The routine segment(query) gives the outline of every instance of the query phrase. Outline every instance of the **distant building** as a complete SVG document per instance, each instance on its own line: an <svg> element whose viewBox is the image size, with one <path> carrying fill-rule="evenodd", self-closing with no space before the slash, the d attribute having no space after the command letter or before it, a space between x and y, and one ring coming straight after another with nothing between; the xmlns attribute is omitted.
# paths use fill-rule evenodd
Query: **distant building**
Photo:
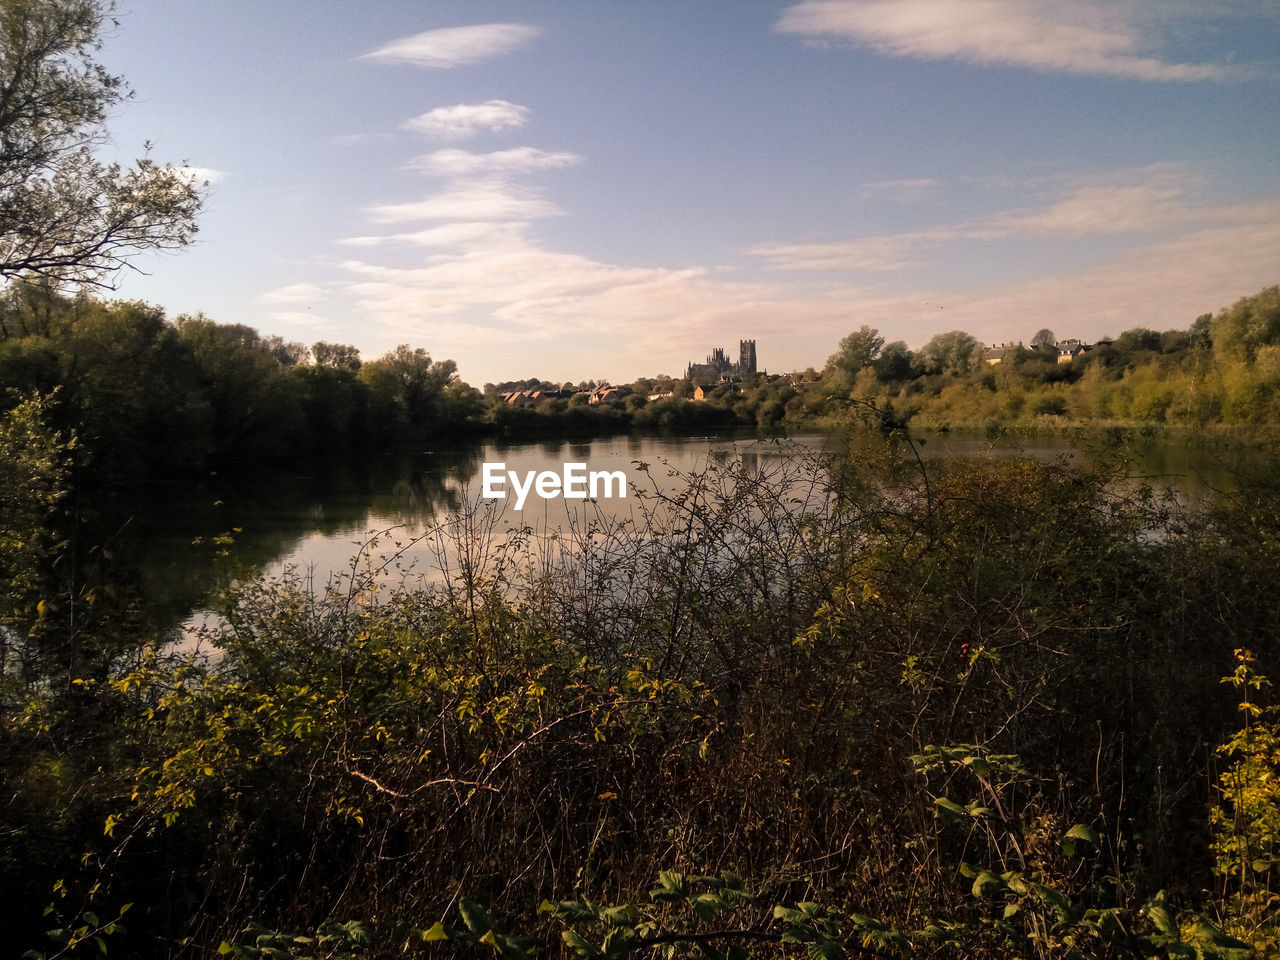
<svg viewBox="0 0 1280 960"><path fill-rule="evenodd" d="M989 365L993 366L1002 363L1007 353L1007 348L992 345L992 347L984 351L982 355L983 361Z"/></svg>
<svg viewBox="0 0 1280 960"><path fill-rule="evenodd" d="M1058 341L1056 345L1058 351L1057 362L1060 364L1065 363L1069 363L1082 353L1086 352L1090 349L1089 345L1084 344L1080 341L1075 339Z"/></svg>
<svg viewBox="0 0 1280 960"><path fill-rule="evenodd" d="M613 404L620 403L628 391L603 383L588 393L588 404Z"/></svg>
<svg viewBox="0 0 1280 960"><path fill-rule="evenodd" d="M687 366L685 379L711 382L757 373L756 340L751 340L740 340L738 361L731 361L724 347L716 347L706 358L704 363L691 363Z"/></svg>
<svg viewBox="0 0 1280 960"><path fill-rule="evenodd" d="M1002 345L993 345L981 354L981 359L990 366L998 365L1006 360L1011 360L1017 357L1019 351L1024 350L1023 345L1021 341L1017 342L1007 342Z"/></svg>

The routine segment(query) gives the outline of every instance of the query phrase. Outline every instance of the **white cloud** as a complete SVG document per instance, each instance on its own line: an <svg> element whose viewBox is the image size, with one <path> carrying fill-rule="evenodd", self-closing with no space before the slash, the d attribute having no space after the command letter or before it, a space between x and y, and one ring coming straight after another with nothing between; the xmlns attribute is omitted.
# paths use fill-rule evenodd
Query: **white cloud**
<svg viewBox="0 0 1280 960"><path fill-rule="evenodd" d="M384 204L372 207L369 212L376 222L391 223L421 220L448 220L471 221L500 220L528 220L558 215L561 211L535 190L497 182L461 182L450 188L418 201Z"/></svg>
<svg viewBox="0 0 1280 960"><path fill-rule="evenodd" d="M437 29L398 39L364 56L365 59L407 64L435 69L449 69L472 64L507 54L532 41L541 32L538 28L525 24L497 23L489 24Z"/></svg>
<svg viewBox="0 0 1280 960"><path fill-rule="evenodd" d="M408 164L410 168L438 176L455 177L508 175L548 169L560 169L580 164L582 157L569 152L549 152L530 147L519 147L513 149L484 153L476 153L454 148L441 149L415 159Z"/></svg>
<svg viewBox="0 0 1280 960"><path fill-rule="evenodd" d="M464 139L483 131L496 131L520 127L528 122L531 112L528 108L502 100L491 100L476 104L460 104L436 108L404 123L405 129L431 136L449 139Z"/></svg>
<svg viewBox="0 0 1280 960"><path fill-rule="evenodd" d="M306 328L314 333L318 333L330 329L336 329L336 324L327 316L313 313L309 311L285 311L268 314L273 322Z"/></svg>
<svg viewBox="0 0 1280 960"><path fill-rule="evenodd" d="M769 370L816 365L851 327L850 316L918 346L940 329L964 329L991 342L1027 335L1042 326L1089 339L1143 324L1158 329L1187 325L1195 315L1227 304L1275 280L1274 250L1280 245L1280 197L1249 204L1212 209L1212 224L1183 223L1184 229L1067 273L1047 267L1043 276L1018 284L982 287L871 289L841 285L816 291L805 286L745 281L698 265L677 269L622 265L546 248L534 239L525 223L458 222L399 237L428 247L426 259L408 268L355 259L339 264L335 287L392 342L429 343L433 354L457 359L468 378L494 379L531 373L551 377L618 376L680 371L686 361L739 336L757 336ZM942 228L903 236L907 246L963 238Z"/></svg>
<svg viewBox="0 0 1280 960"><path fill-rule="evenodd" d="M494 329L503 331L502 338L511 354L505 364L518 363L531 344L563 341L562 350L576 349L581 337L602 333L621 346L641 338L649 347L640 362L683 366L689 348L704 351L715 324L729 317L743 317L771 300L772 287L723 280L700 266L678 270L608 264L582 255L548 250L527 238L512 242L509 236L501 242L480 243L411 268L396 268L353 259L339 266L351 279L347 289L362 312L397 330L430 329L440 331L442 322L450 323L450 338L442 348L459 353L480 349L492 341ZM474 318L480 327L474 337L466 318Z"/></svg>
<svg viewBox="0 0 1280 960"><path fill-rule="evenodd" d="M980 241L1021 237L1044 239L1077 239L1081 237L1132 234L1153 234L1174 228L1234 221L1239 216L1236 208L1199 205L1187 199L1188 188L1197 185L1200 178L1180 164L1160 163L1133 170L1124 170L1078 183L1046 206L1005 211L974 220L893 235L873 236L826 242L762 243L749 248L748 252L764 259L770 268L788 270L845 270L878 272L899 270L919 264L926 248L954 241Z"/></svg>
<svg viewBox="0 0 1280 960"><path fill-rule="evenodd" d="M178 168L180 173L196 183L207 183L211 184L222 180L227 174L223 171L206 167L185 165Z"/></svg>
<svg viewBox="0 0 1280 960"><path fill-rule="evenodd" d="M1157 41L1142 28L1157 22L1141 16L1140 4L1123 0L896 0L806 0L785 10L777 24L778 31L819 39L832 39L864 46L884 55L931 60L954 60L988 66L1014 66L1038 70L1128 77L1156 81L1222 80L1240 75L1238 69L1220 64L1167 62L1152 54Z"/></svg>
<svg viewBox="0 0 1280 960"><path fill-rule="evenodd" d="M1027 213L1013 212L996 215L969 232L976 237L1029 236L1049 237L1054 236L1074 238L1089 235L1153 232L1213 213L1188 206L1182 199L1182 189L1173 186L1137 185L1133 186L1098 186L1082 187L1045 209Z"/></svg>
<svg viewBox="0 0 1280 960"><path fill-rule="evenodd" d="M521 221L508 222L477 221L449 223L414 232L386 235L349 237L339 241L343 246L368 247L391 245L412 245L426 247L471 247L477 244L493 244L517 242L522 238L529 224Z"/></svg>
<svg viewBox="0 0 1280 960"><path fill-rule="evenodd" d="M841 241L801 243L762 243L749 248L748 252L764 259L770 268L785 270L846 270L879 272L900 270L918 263L911 251L929 242L947 239L954 235L949 231L934 231L862 238Z"/></svg>
<svg viewBox="0 0 1280 960"><path fill-rule="evenodd" d="M271 303L302 303L326 299L326 291L318 285L310 283L295 283L279 287L264 294L260 297L261 301Z"/></svg>

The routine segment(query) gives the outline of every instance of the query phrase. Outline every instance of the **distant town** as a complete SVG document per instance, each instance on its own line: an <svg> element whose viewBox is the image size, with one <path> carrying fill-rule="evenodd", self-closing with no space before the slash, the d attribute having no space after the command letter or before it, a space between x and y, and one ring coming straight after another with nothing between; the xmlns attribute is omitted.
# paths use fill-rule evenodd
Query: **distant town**
<svg viewBox="0 0 1280 960"><path fill-rule="evenodd" d="M682 380L665 375L640 379L629 385L614 385L606 381L585 381L578 383L549 384L541 382L515 381L486 385L485 394L495 394L508 405L535 405L549 400L581 398L589 405L623 403L628 396L641 395L647 402L676 397L695 402L705 400L710 389L715 386L764 379L767 383L787 378L795 382L804 377L777 375L772 377L758 369L756 339L739 340L738 358L732 361L726 348L715 346L702 362L689 362ZM809 382L819 382L820 374L810 368Z"/></svg>
<svg viewBox="0 0 1280 960"><path fill-rule="evenodd" d="M798 389L821 382L822 374L810 366L806 371L772 375L758 368L756 339L739 340L737 359L733 360L726 348L715 346L702 362L690 361L681 380L662 374L652 378L640 378L631 384L615 384L605 381L550 383L538 380L514 381L485 385L485 393L513 406L534 406L554 400L572 400L589 405L624 403L629 396L642 396L646 402L675 397L693 402L705 401L713 387L740 385L745 381L751 383L786 381ZM1078 339L1045 339L1031 344L1037 351L1056 351L1058 364L1069 363L1095 347ZM979 357L988 366L998 365L1027 349L1020 340L983 348Z"/></svg>

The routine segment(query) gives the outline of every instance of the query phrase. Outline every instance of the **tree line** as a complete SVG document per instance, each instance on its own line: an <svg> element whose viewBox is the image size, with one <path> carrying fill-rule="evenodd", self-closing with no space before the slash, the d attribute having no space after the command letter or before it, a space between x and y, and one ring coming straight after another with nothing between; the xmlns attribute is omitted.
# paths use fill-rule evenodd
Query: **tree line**
<svg viewBox="0 0 1280 960"><path fill-rule="evenodd" d="M99 479L132 478L282 461L294 457L341 457L356 451L474 429L484 406L478 393L458 379L453 360L434 361L425 350L402 346L366 363L353 346L318 342L309 347L268 336L241 324L218 324L201 315L183 315L169 322L160 308L134 301L106 301L86 295L68 297L41 285L12 284L0 296L0 384L10 388L0 405L9 408L31 392L53 396L53 425L75 436L80 457Z"/></svg>
<svg viewBox="0 0 1280 960"><path fill-rule="evenodd" d="M1001 350L998 363L988 363L980 342L963 331L942 332L916 352L900 341L887 343L880 332L866 325L844 338L825 366L820 387L793 401L786 413L794 419L829 417L847 398L870 399L894 412L894 416L922 427L965 426L998 430L1011 426L1053 426L1068 423L1131 423L1196 427L1280 423L1280 288L1272 285L1215 313L1198 316L1188 327L1161 331L1139 326L1100 341L1061 363L1052 331L1039 330L1026 347L1020 343Z"/></svg>
<svg viewBox="0 0 1280 960"><path fill-rule="evenodd" d="M193 314L168 320L161 308L140 302L61 294L44 284L14 282L0 294L0 407L7 410L31 394L52 395L52 425L76 437L78 458L94 478L111 480L281 462L296 458L343 458L358 452L461 434L694 429L740 426L771 430L837 426L848 421L852 402L872 401L884 421L925 428L966 427L998 431L1013 426L1053 427L1077 422L1202 426L1280 423L1280 287L1269 287L1183 329L1132 328L1061 363L1050 331L1041 331L1029 346L1009 346L995 366L984 361L979 341L961 330L938 334L916 352L865 325L844 338L821 372L780 377L759 375L706 386L704 402L692 402L694 383L640 378L620 403L588 405L587 396L531 379L501 386L553 388L549 397L529 406L505 403L500 388L488 384L483 394L459 379L453 360L434 360L426 350L404 345L366 362L355 346L323 342L306 345Z"/></svg>
<svg viewBox="0 0 1280 960"><path fill-rule="evenodd" d="M851 405L871 401L881 412L880 421L931 429L966 428L998 433L1009 428L1053 429L1078 424L1200 427L1280 424L1280 287L1268 287L1212 314L1202 314L1186 327L1157 330L1138 326L1076 349L1062 363L1055 333L1041 328L1025 344L1012 342L989 356L977 338L962 330L940 332L915 351L902 340L888 342L880 331L866 324L843 338L820 372L813 369L784 376L753 375L703 383L703 403L691 403L695 386L691 381L641 377L623 389L629 391L613 411L585 411L586 396L565 397L561 385L534 378L484 386L489 420L509 431L548 430L570 424L600 428L683 429L737 426L767 431L840 427L850 421ZM551 393L533 406L511 407L500 400L504 391L540 389Z"/></svg>

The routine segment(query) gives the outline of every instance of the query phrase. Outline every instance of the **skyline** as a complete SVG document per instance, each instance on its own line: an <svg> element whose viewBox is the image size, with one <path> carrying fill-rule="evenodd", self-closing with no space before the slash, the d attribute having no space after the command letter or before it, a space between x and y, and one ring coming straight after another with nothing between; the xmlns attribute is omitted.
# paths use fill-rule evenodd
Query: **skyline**
<svg viewBox="0 0 1280 960"><path fill-rule="evenodd" d="M1280 279L1280 63L1280 5L1239 2L1025 2L1017 0L821 0L599 5L588 0L446 3L384 2L358 11L337 4L123 1L99 59L137 92L109 126L115 150L129 159L151 140L155 159L187 162L211 183L196 245L179 254L144 257L113 293L300 341L354 343L368 360L403 342L456 361L465 381L612 379L675 374L713 348L752 338L771 373L821 365L843 336L865 324L916 349L937 332L962 328L984 342L1027 341L1041 328L1089 341L1133 327L1180 328Z"/></svg>

